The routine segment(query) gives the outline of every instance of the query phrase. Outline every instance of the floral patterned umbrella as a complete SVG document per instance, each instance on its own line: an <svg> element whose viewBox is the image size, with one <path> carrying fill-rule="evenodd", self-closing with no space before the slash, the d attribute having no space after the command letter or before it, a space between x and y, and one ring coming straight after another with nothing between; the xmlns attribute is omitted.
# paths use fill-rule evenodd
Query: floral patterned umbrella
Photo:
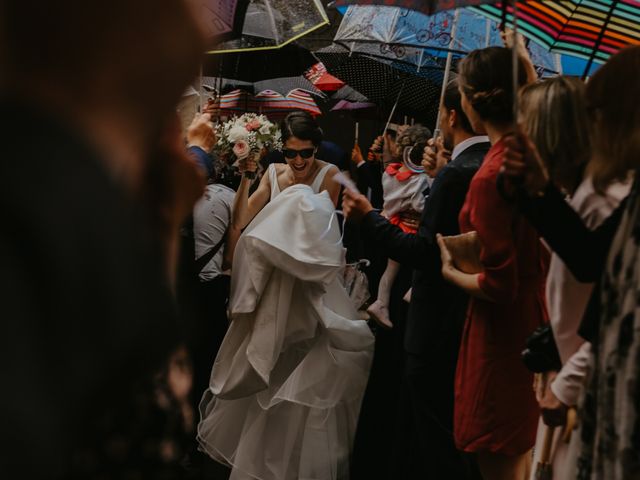
<svg viewBox="0 0 640 480"><path fill-rule="evenodd" d="M478 5L484 3L494 3L493 0L336 0L336 6L359 5L369 5L393 7L398 7L418 11L430 15L440 11L464 7L472 5Z"/></svg>
<svg viewBox="0 0 640 480"><path fill-rule="evenodd" d="M500 34L499 22L467 9L444 11L432 16L428 16L416 11L398 8L383 8L371 6L353 6L348 8L333 41L352 51L385 58L400 64L409 64L419 68L442 70L442 60L452 51L454 62L474 49L503 44ZM533 42L528 47L533 62L542 76L559 74L561 69L559 56L553 54L543 47Z"/></svg>

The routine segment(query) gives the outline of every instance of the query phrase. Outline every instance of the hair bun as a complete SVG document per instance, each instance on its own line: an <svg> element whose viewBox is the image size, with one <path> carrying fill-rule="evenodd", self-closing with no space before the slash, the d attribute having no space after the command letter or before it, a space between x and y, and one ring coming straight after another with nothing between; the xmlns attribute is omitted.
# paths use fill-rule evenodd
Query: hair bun
<svg viewBox="0 0 640 480"><path fill-rule="evenodd" d="M510 110L512 105L513 99L511 94L502 88L495 88L488 91L482 91L473 93L470 99L473 108L484 118L493 118L500 115L504 112Z"/></svg>

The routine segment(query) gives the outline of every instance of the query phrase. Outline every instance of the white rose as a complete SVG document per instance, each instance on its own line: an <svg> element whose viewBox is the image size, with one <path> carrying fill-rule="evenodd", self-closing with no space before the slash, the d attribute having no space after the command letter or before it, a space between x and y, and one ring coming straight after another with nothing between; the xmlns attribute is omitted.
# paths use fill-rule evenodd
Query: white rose
<svg viewBox="0 0 640 480"><path fill-rule="evenodd" d="M264 126L263 124L259 130L259 133L263 135L267 135L270 134L270 126L266 124Z"/></svg>
<svg viewBox="0 0 640 480"><path fill-rule="evenodd" d="M246 140L247 134L248 134L247 129L239 125L235 125L229 130L228 135L228 139L232 144L241 140Z"/></svg>

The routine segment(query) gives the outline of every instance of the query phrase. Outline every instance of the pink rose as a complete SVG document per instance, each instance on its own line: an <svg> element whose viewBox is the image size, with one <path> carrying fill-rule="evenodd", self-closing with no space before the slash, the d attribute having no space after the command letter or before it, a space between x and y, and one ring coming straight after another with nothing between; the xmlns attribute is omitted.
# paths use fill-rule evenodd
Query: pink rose
<svg viewBox="0 0 640 480"><path fill-rule="evenodd" d="M243 140L239 140L234 144L233 148L233 152L236 156L238 159L242 159L247 158L250 152L250 148L247 142Z"/></svg>
<svg viewBox="0 0 640 480"><path fill-rule="evenodd" d="M258 119L254 119L250 121L246 126L247 131L251 131L258 130L261 126L261 124L259 120Z"/></svg>

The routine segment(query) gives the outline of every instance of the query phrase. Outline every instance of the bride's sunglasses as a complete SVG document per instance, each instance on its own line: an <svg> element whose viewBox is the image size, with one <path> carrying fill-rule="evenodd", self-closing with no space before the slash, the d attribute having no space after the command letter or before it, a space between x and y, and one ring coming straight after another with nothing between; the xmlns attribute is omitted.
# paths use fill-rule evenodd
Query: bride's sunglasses
<svg viewBox="0 0 640 480"><path fill-rule="evenodd" d="M308 159L313 156L315 152L315 148L309 148L300 150L290 149L283 149L282 151L285 158L290 159L295 159L299 155L303 159Z"/></svg>

